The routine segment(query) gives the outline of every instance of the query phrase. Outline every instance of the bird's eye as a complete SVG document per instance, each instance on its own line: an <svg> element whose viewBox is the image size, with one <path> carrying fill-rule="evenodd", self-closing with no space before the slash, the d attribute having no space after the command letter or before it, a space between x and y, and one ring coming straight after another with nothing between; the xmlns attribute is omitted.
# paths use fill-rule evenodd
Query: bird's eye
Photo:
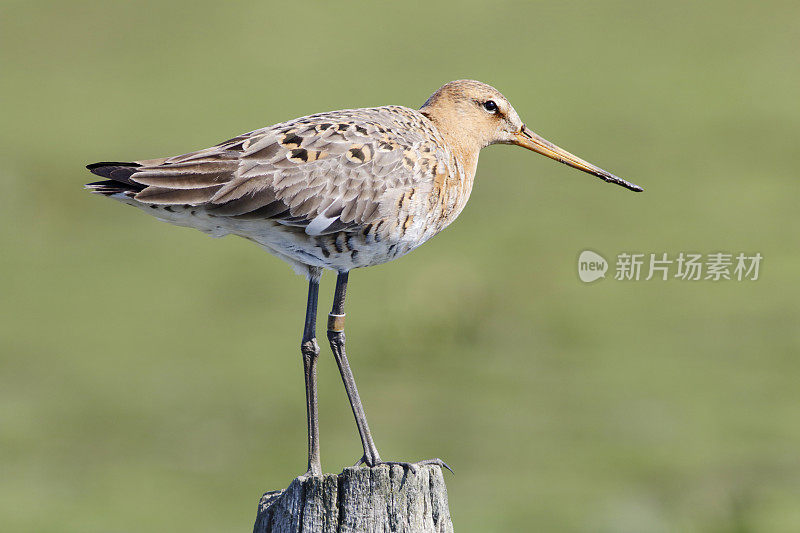
<svg viewBox="0 0 800 533"><path fill-rule="evenodd" d="M493 113L497 111L498 107L496 103L492 100L489 100L483 103L483 107L488 111Z"/></svg>

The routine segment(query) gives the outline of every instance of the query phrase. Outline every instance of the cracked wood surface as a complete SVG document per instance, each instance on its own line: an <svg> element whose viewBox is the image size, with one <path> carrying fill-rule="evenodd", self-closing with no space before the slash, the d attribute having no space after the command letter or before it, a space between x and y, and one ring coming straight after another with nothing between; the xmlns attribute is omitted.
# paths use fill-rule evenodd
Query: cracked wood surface
<svg viewBox="0 0 800 533"><path fill-rule="evenodd" d="M254 533L357 533L390 532L453 533L453 528L449 511L446 488L440 467L431 465L418 467L416 473L397 465L384 465L372 468L362 467L346 468L340 475L302 476L294 479L287 489L265 493L259 503Z"/></svg>

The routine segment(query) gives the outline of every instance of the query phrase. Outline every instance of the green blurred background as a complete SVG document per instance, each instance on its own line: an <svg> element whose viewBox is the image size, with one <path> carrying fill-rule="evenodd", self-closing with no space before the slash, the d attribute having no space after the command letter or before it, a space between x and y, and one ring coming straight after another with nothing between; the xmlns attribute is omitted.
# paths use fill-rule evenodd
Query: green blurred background
<svg viewBox="0 0 800 533"><path fill-rule="evenodd" d="M280 120L331 109L391 104L419 107L441 83L462 77L481 79L500 88L532 129L578 155L646 187L645 194L631 193L521 149L499 146L483 152L471 203L451 229L402 260L351 275L348 329L350 357L379 449L385 459L445 458L458 473L447 480L456 531L695 532L800 532L800 328L797 240L800 4L796 2L402 2L72 2L6 1L1 4L0 252L0 524L8 532L249 531L261 492L284 487L305 468L305 413L300 345L306 283L280 262L241 238L213 240L194 230L173 227L82 190L88 162L177 155ZM577 279L576 256L588 247L613 259L618 252L760 252L765 258L756 282L602 281L587 286ZM360 457L360 444L333 359L325 345L319 366L323 469L336 473ZM321 317L330 305L333 276L322 281Z"/></svg>

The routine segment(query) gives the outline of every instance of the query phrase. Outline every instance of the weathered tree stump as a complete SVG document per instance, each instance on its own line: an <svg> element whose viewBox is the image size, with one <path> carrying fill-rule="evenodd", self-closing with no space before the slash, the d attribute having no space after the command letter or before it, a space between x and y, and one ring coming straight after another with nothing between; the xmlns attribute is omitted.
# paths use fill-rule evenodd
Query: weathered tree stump
<svg viewBox="0 0 800 533"><path fill-rule="evenodd" d="M397 465L380 465L374 468L362 467L346 468L340 475L302 476L294 479L287 489L265 493L260 500L253 533L352 533L393 532L452 533L453 528L449 511L446 487L440 467L432 465L420 466L415 472Z"/></svg>

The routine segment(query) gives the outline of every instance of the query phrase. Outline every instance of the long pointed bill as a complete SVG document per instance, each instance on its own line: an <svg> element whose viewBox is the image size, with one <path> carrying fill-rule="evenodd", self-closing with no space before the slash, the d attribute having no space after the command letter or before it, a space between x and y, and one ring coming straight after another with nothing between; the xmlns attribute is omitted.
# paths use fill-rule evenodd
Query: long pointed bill
<svg viewBox="0 0 800 533"><path fill-rule="evenodd" d="M546 140L533 132L524 125L522 129L517 135L514 143L530 150L598 177L604 181L617 184L633 191L640 192L644 190L639 186L618 177L592 164L587 162Z"/></svg>

